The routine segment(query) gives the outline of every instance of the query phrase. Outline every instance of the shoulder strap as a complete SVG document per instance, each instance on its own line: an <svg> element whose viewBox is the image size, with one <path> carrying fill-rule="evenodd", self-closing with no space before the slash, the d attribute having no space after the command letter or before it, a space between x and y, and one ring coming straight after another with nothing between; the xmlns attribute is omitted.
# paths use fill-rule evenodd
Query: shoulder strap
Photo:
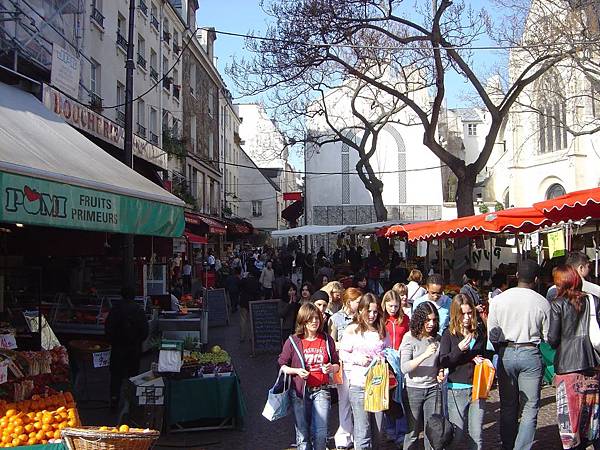
<svg viewBox="0 0 600 450"><path fill-rule="evenodd" d="M291 335L288 339L290 340L292 346L296 352L299 358L302 365L302 368L305 369L305 365L303 356L300 352L297 345L296 344L292 337Z"/></svg>
<svg viewBox="0 0 600 450"><path fill-rule="evenodd" d="M416 289L411 295L408 299L408 300L412 300L415 294L419 291L420 287L419 284Z"/></svg>
<svg viewBox="0 0 600 450"><path fill-rule="evenodd" d="M329 363L333 364L332 363L330 349L329 342L329 338L326 334L325 336L326 348L328 357L329 359Z"/></svg>

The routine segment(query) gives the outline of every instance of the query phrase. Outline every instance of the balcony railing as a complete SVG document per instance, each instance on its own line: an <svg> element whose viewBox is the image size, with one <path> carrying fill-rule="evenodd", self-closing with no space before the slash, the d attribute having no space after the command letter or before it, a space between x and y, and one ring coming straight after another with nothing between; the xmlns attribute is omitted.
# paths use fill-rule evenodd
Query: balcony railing
<svg viewBox="0 0 600 450"><path fill-rule="evenodd" d="M158 79L158 73L155 68L151 67L150 68L150 74L151 78L153 78L156 82Z"/></svg>
<svg viewBox="0 0 600 450"><path fill-rule="evenodd" d="M173 79L170 77L165 77L162 82L163 84L163 88L170 90Z"/></svg>
<svg viewBox="0 0 600 450"><path fill-rule="evenodd" d="M128 43L124 36L119 32L121 31L117 31L117 35L116 44L124 50L127 51Z"/></svg>
<svg viewBox="0 0 600 450"><path fill-rule="evenodd" d="M159 29L159 22L157 18L156 18L154 14L151 14L150 24L156 29L157 32Z"/></svg>
<svg viewBox="0 0 600 450"><path fill-rule="evenodd" d="M146 16L147 16L148 10L147 4L143 1L145 0L139 0L139 8L140 12L141 12Z"/></svg>
<svg viewBox="0 0 600 450"><path fill-rule="evenodd" d="M140 136L145 138L146 136L146 128L142 125L139 123L137 123L137 134Z"/></svg>
<svg viewBox="0 0 600 450"><path fill-rule="evenodd" d="M169 45L171 38L171 33L170 33L167 31L163 31L163 41L166 42L167 45Z"/></svg>
<svg viewBox="0 0 600 450"><path fill-rule="evenodd" d="M90 100L89 104L91 109L97 112L102 112L103 108L102 106L103 102L102 98L98 95L92 92L88 95L90 96Z"/></svg>
<svg viewBox="0 0 600 450"><path fill-rule="evenodd" d="M116 112L116 120L119 125L124 126L125 124L125 115L124 111L117 109Z"/></svg>
<svg viewBox="0 0 600 450"><path fill-rule="evenodd" d="M174 83L173 88L173 96L177 99L181 98L180 97L181 86L179 85L175 85Z"/></svg>
<svg viewBox="0 0 600 450"><path fill-rule="evenodd" d="M137 55L137 63L141 68L146 69L146 61L144 57L139 53Z"/></svg>
<svg viewBox="0 0 600 450"><path fill-rule="evenodd" d="M180 53L181 49L178 43L174 40L173 43L173 51L178 55Z"/></svg>
<svg viewBox="0 0 600 450"><path fill-rule="evenodd" d="M99 26L103 28L104 27L103 23L104 19L104 17L100 11L96 8L93 8L90 16L92 20L94 20Z"/></svg>
<svg viewBox="0 0 600 450"><path fill-rule="evenodd" d="M157 135L151 131L149 133L149 139L152 144L157 145L158 145L158 135Z"/></svg>

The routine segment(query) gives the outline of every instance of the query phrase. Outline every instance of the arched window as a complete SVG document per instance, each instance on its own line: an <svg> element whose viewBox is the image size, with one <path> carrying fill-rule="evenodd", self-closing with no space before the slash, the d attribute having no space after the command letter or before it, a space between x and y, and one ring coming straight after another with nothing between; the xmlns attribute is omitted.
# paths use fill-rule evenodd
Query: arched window
<svg viewBox="0 0 600 450"><path fill-rule="evenodd" d="M562 88L563 83L559 75L554 72L549 72L543 79L536 83L536 103L535 108L538 112L539 146L540 153L553 152L567 148L567 130L566 125L567 121L566 106L566 102Z"/></svg>
<svg viewBox="0 0 600 450"><path fill-rule="evenodd" d="M407 197L406 193L407 189L407 176L406 171L407 167L406 148L402 137L397 129L393 126L388 124L384 128L384 130L390 133L396 143L398 154L398 196L399 204L403 204L407 202Z"/></svg>
<svg viewBox="0 0 600 450"><path fill-rule="evenodd" d="M550 186L546 192L546 198L547 200L555 198L566 194L566 192L564 188L561 184L555 183Z"/></svg>

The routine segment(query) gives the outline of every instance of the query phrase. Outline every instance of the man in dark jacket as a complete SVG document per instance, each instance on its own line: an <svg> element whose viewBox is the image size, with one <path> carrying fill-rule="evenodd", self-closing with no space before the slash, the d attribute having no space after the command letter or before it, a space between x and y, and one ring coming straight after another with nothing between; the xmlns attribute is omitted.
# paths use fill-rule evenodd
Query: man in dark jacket
<svg viewBox="0 0 600 450"><path fill-rule="evenodd" d="M239 303L240 288L241 274L241 267L235 267L232 273L228 275L225 281L225 288L229 296L232 312L237 311Z"/></svg>
<svg viewBox="0 0 600 450"><path fill-rule="evenodd" d="M239 297L240 319L240 342L244 342L248 336L249 328L249 302L259 300L260 298L260 285L258 280L252 272L248 272L246 277L240 280L240 293Z"/></svg>
<svg viewBox="0 0 600 450"><path fill-rule="evenodd" d="M142 344L149 334L148 322L144 310L134 301L134 289L127 287L122 288L122 300L114 305L107 317L105 324L105 333L111 345L110 370L110 385L111 405L112 409L118 405L121 389L121 385L124 379L138 374L142 350Z"/></svg>

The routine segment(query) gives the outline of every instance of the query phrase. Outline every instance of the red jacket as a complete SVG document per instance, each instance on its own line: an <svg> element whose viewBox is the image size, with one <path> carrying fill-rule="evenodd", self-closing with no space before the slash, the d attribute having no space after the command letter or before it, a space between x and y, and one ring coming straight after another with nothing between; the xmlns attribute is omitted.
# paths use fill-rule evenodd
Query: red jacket
<svg viewBox="0 0 600 450"><path fill-rule="evenodd" d="M386 329L391 345L395 349L393 350L398 350L402 341L404 334L409 331L409 320L405 314L400 324L397 323L397 318L389 317L386 322Z"/></svg>

